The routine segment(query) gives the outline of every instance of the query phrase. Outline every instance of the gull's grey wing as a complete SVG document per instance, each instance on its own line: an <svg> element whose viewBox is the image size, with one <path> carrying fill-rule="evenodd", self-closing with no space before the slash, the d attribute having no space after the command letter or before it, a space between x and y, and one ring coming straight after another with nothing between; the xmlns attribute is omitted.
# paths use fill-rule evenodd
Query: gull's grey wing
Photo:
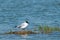
<svg viewBox="0 0 60 40"><path fill-rule="evenodd" d="M23 22L22 24L17 26L19 28L25 25Z"/></svg>

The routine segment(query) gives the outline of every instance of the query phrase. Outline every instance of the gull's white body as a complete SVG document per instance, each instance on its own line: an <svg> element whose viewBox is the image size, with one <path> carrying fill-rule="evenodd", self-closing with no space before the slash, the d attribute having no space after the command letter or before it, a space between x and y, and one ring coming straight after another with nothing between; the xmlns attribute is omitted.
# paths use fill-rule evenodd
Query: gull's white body
<svg viewBox="0 0 60 40"><path fill-rule="evenodd" d="M21 28L23 29L27 27L28 25L29 24L25 22L20 25L16 27Z"/></svg>

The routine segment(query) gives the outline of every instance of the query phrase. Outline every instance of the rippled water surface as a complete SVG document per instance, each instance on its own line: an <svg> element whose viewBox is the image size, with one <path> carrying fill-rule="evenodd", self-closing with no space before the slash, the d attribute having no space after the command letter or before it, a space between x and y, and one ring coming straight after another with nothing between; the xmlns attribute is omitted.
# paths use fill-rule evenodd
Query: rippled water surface
<svg viewBox="0 0 60 40"><path fill-rule="evenodd" d="M28 24L30 25L26 28L30 30L33 28L37 25L44 25L55 26L60 27L60 0L0 0L0 33L8 32L10 29L14 31L18 30L19 29L15 29L14 26L18 25L25 21L26 20L28 20L30 24ZM0 40L60 40L60 32L54 32L54 33L47 35L49 34L38 34L24 35L13 35L15 34L7 35L0 35Z"/></svg>

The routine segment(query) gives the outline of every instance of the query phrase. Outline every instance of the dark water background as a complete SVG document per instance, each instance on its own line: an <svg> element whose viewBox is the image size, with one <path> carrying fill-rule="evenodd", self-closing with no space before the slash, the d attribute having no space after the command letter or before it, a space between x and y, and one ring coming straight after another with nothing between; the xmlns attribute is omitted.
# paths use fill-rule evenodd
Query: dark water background
<svg viewBox="0 0 60 40"><path fill-rule="evenodd" d="M37 25L44 25L55 26L60 27L60 0L0 0L0 33L8 32L11 28L13 30L17 30L18 29L14 29L14 26L18 25L25 21L26 20L28 20L30 24L29 25L27 28L28 29L29 27L30 30L36 26ZM60 40L60 32L57 32L53 33L51 35L43 34L39 34L33 35L35 34L31 35L25 35L27 36L21 35L23 36L19 35L13 35L15 34L9 35L0 35L0 40Z"/></svg>

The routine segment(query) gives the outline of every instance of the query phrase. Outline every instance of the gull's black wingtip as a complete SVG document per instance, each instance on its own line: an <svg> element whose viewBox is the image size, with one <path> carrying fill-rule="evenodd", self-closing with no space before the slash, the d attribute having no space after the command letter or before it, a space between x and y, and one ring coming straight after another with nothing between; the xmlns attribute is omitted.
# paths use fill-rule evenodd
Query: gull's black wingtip
<svg viewBox="0 0 60 40"><path fill-rule="evenodd" d="M16 28L18 26L13 27Z"/></svg>

